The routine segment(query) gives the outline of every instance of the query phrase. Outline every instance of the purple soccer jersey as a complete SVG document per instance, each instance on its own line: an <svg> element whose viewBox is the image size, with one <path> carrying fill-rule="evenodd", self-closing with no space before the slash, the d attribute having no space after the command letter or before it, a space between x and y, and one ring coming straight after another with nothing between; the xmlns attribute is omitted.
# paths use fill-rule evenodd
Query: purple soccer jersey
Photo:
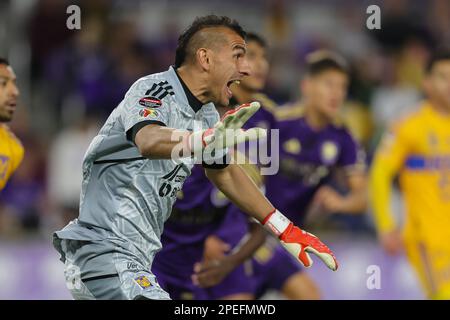
<svg viewBox="0 0 450 320"><path fill-rule="evenodd" d="M296 224L301 226L308 206L318 188L329 180L334 169L339 168L350 170L356 166L363 165L364 159L358 145L346 128L339 125L330 124L323 129L316 131L309 126L304 117L298 117L293 119L278 121L277 126L279 130L279 171L276 175L266 176L266 195L273 205Z"/></svg>
<svg viewBox="0 0 450 320"><path fill-rule="evenodd" d="M207 236L213 233L218 227L225 214L229 202L211 183L204 174L204 169L200 166L195 166L192 171L192 175L187 178L183 187L173 208L170 218L166 221L161 239L162 243L162 249L155 258L154 267L156 269L164 268L163 270L173 269L177 273L182 273L190 276L193 271L193 264L200 261L202 257L203 247L203 243Z"/></svg>
<svg viewBox="0 0 450 320"><path fill-rule="evenodd" d="M186 180L184 185L175 202L171 215L165 224L163 235L163 245L176 246L180 244L185 245L193 244L202 241L215 230L225 215L226 209L229 204L229 200L216 188L212 184L205 175L204 170L201 166L197 165L193 168L191 175Z"/></svg>

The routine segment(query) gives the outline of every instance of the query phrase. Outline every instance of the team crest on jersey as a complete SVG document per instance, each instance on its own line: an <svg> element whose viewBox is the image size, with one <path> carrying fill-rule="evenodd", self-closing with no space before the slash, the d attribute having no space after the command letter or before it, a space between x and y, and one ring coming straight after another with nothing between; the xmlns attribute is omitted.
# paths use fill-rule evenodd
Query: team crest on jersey
<svg viewBox="0 0 450 320"><path fill-rule="evenodd" d="M146 97L144 97L139 100L139 104L145 107L152 108L157 108L161 106L162 104L161 100L154 97L148 96Z"/></svg>
<svg viewBox="0 0 450 320"><path fill-rule="evenodd" d="M293 154L299 154L301 150L301 145L299 140L294 138L293 138L291 139L290 139L283 144L283 147L286 152Z"/></svg>
<svg viewBox="0 0 450 320"><path fill-rule="evenodd" d="M158 116L158 112L156 110L148 108L144 108L139 111L139 115L142 117L146 118L149 117L154 118Z"/></svg>
<svg viewBox="0 0 450 320"><path fill-rule="evenodd" d="M144 289L145 289L151 286L152 285L150 281L147 277L148 276L140 276L136 278L135 279L135 280L139 285L140 286Z"/></svg>
<svg viewBox="0 0 450 320"><path fill-rule="evenodd" d="M321 153L322 160L327 163L332 163L336 160L338 152L338 148L336 144L334 142L330 141L326 141L322 146Z"/></svg>

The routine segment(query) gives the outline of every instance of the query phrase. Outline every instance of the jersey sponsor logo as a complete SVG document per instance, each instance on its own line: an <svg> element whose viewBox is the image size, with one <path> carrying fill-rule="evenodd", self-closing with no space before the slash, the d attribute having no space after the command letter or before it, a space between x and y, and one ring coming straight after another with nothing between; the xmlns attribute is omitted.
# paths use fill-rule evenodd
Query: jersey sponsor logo
<svg viewBox="0 0 450 320"><path fill-rule="evenodd" d="M441 170L446 171L450 170L450 155L441 155L428 156L416 155L412 155L407 158L405 164L406 168L412 170L434 170L438 171Z"/></svg>
<svg viewBox="0 0 450 320"><path fill-rule="evenodd" d="M159 190L159 196L164 197L168 196L173 197L177 197L178 193L181 189L182 184L186 178L187 176L184 174L178 174L181 168L182 168L182 164L179 164L170 172L162 177L165 181L162 184ZM179 185L174 185L174 184L178 184Z"/></svg>
<svg viewBox="0 0 450 320"><path fill-rule="evenodd" d="M139 114L141 117L148 118L146 117L155 118L159 115L157 111L153 109L148 108L144 108L139 111Z"/></svg>
<svg viewBox="0 0 450 320"><path fill-rule="evenodd" d="M146 96L148 97L144 97L139 100L139 104L145 107L152 108L157 108L161 106L162 104L161 100L151 96Z"/></svg>
<svg viewBox="0 0 450 320"><path fill-rule="evenodd" d="M141 288L145 289L153 285L151 283L147 276L140 276L136 278L135 277L135 281L141 286Z"/></svg>
<svg viewBox="0 0 450 320"><path fill-rule="evenodd" d="M128 262L127 265L127 269L132 271L136 271L139 270L138 264L133 262Z"/></svg>

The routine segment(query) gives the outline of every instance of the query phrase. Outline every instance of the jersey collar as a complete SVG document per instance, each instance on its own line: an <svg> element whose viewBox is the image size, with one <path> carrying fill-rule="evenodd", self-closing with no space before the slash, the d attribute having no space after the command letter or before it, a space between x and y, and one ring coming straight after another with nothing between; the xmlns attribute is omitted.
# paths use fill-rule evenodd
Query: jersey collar
<svg viewBox="0 0 450 320"><path fill-rule="evenodd" d="M202 108L203 104L200 100L195 97L181 78L173 67L171 65L170 69L175 73L176 77L181 85L182 88L185 94L187 99L187 103L192 109L196 114L201 108Z"/></svg>

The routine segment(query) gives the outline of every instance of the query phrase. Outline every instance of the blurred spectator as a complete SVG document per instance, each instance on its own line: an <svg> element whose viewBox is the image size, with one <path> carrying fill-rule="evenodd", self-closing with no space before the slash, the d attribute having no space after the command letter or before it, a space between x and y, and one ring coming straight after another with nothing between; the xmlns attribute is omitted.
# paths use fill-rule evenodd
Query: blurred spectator
<svg viewBox="0 0 450 320"><path fill-rule="evenodd" d="M82 175L82 163L84 155L90 143L99 130L97 118L88 117L78 120L72 125L63 129L55 138L49 150L48 175L48 195L53 211L57 214L56 219L56 224L60 227L65 225L71 220L78 216L79 201L81 189Z"/></svg>
<svg viewBox="0 0 450 320"><path fill-rule="evenodd" d="M70 1L52 0L42 0L36 2L36 5L32 12L28 25L29 40L32 50L32 74L34 79L41 75L42 69L46 64L50 55L71 37L71 36L75 34L65 27L67 18L66 11L67 6L70 5Z"/></svg>

